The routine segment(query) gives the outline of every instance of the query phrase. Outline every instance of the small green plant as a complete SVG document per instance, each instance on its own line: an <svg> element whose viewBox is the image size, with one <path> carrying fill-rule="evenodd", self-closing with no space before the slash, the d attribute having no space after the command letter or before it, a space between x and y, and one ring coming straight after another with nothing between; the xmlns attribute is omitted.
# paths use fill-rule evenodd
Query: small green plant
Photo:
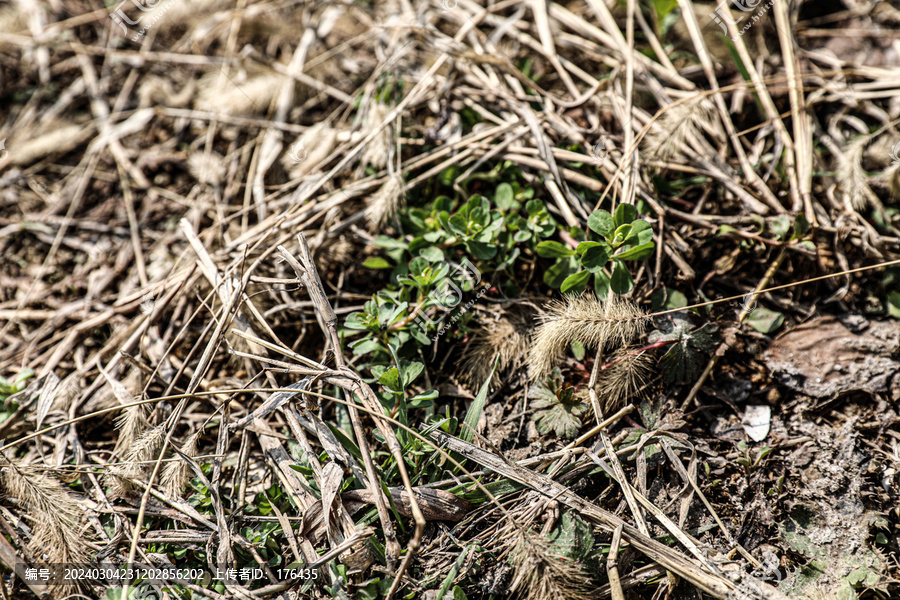
<svg viewBox="0 0 900 600"><path fill-rule="evenodd" d="M529 391L531 406L537 410L532 417L539 432L543 434L555 431L558 436L565 438L574 438L582 424L581 417L590 410L589 404L575 395L575 390L570 384L566 383L558 367L554 367L551 374L545 379L538 381Z"/></svg>
<svg viewBox="0 0 900 600"><path fill-rule="evenodd" d="M409 425L408 412L409 408L426 408L432 406L433 401L439 394L434 390L410 397L408 388L424 371L424 365L419 362L398 359L394 366L374 365L371 370L385 392L380 394L382 404L391 416L396 418L402 424ZM396 433L401 443L406 443L408 434L401 430Z"/></svg>
<svg viewBox="0 0 900 600"><path fill-rule="evenodd" d="M25 389L27 380L33 376L33 370L26 368L19 372L11 381L1 376L0 377L0 410L0 423L5 421L18 410L19 406L15 401L7 402L10 397Z"/></svg>
<svg viewBox="0 0 900 600"><path fill-rule="evenodd" d="M454 209L456 203L448 196L440 196L425 206L408 208L400 216L401 227L409 235L398 238L378 236L374 243L384 250L385 256L372 256L362 266L375 269L392 269L391 282L366 303L362 311L350 315L344 324L346 333L362 336L351 343L355 355L371 355L374 364L387 364L393 354L405 357L416 355L419 349L432 343L434 335L452 312L465 308L460 304L464 294L474 291L482 281L483 274L506 272L512 276L523 247L533 249L538 242L556 232L556 225L541 200L534 200L531 188L517 191L514 185L502 182L497 187L492 201L480 195L473 196ZM512 288L515 277L503 277L505 292L515 295L520 290ZM461 315L460 325L465 327L470 315Z"/></svg>
<svg viewBox="0 0 900 600"><path fill-rule="evenodd" d="M575 249L555 241L545 241L538 244L536 251L541 257L558 259L556 263L546 272L544 280L549 285L559 288L562 293L582 292L593 277L593 289L598 297L606 298L611 290L614 294L625 294L633 288L633 280L625 261L645 260L654 251L653 233L649 222L639 219L634 205L621 204L613 214L603 210L596 210L588 219L589 230L595 234L596 240L588 232L587 239L579 243ZM611 262L612 266L608 274L606 268Z"/></svg>
<svg viewBox="0 0 900 600"><path fill-rule="evenodd" d="M26 386L25 382L34 375L33 370L26 368L19 372L11 381L4 377L0 376L0 402L4 402L11 396L23 390Z"/></svg>
<svg viewBox="0 0 900 600"><path fill-rule="evenodd" d="M766 456L772 452L773 448L767 445L765 445L756 452L756 456L752 458L750 449L745 442L741 441L736 444L741 455L737 460L738 464L743 466L747 474L751 473L760 463Z"/></svg>

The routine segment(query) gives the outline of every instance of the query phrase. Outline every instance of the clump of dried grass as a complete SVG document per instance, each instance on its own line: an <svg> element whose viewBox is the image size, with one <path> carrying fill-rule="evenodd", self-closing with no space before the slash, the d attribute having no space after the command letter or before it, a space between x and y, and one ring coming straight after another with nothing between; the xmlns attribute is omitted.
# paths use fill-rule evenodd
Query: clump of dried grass
<svg viewBox="0 0 900 600"><path fill-rule="evenodd" d="M514 568L514 576L510 588L513 593L528 600L585 600L592 597L589 591L590 579L581 566L571 558L554 552L542 537L519 529L514 540L514 544L509 555L509 560Z"/></svg>
<svg viewBox="0 0 900 600"><path fill-rule="evenodd" d="M633 303L614 296L603 302L591 296L571 297L551 303L534 335L529 357L529 376L533 380L546 376L562 358L567 347L572 341L578 341L590 348L605 348L609 345L623 346L628 344L644 331L648 316Z"/></svg>
<svg viewBox="0 0 900 600"><path fill-rule="evenodd" d="M677 153L682 146L688 145L691 140L701 138L704 131L710 132L715 131L715 106L707 99L699 97L678 105L674 105L665 112L650 130L644 139L645 151L651 156L664 161L669 159Z"/></svg>
<svg viewBox="0 0 900 600"><path fill-rule="evenodd" d="M50 476L31 467L20 465L0 454L0 481L7 497L14 498L26 508L26 513L33 523L33 533L29 546L35 555L41 560L47 563L70 563L87 562L89 555L83 542L80 524L83 511L72 494L63 487L60 482Z"/></svg>
<svg viewBox="0 0 900 600"><path fill-rule="evenodd" d="M192 79L185 82L180 91L176 91L171 80L150 75L142 81L138 89L139 107L144 108L159 105L177 108L187 106L192 99L196 91L196 84Z"/></svg>
<svg viewBox="0 0 900 600"><path fill-rule="evenodd" d="M189 154L187 161L188 169L192 176L201 183L214 187L218 187L224 181L226 174L226 168L224 158L222 155L214 151L208 153L202 150Z"/></svg>
<svg viewBox="0 0 900 600"><path fill-rule="evenodd" d="M838 600L846 595L846 586L840 585L830 590L818 584L815 584L804 590L802 598L804 600Z"/></svg>
<svg viewBox="0 0 900 600"><path fill-rule="evenodd" d="M531 312L519 312L505 311L498 319L486 322L484 328L477 330L463 350L462 378L470 387L477 389L481 387L490 375L494 358L500 356L491 384L493 388L499 386L502 373L520 366L528 353L530 341L530 330Z"/></svg>
<svg viewBox="0 0 900 600"><path fill-rule="evenodd" d="M866 180L866 175L862 165L863 158L866 147L870 139L868 135L862 138L851 142L843 153L838 156L837 179L847 198L851 207L856 210L864 209L869 203L869 197L872 193Z"/></svg>
<svg viewBox="0 0 900 600"><path fill-rule="evenodd" d="M390 126L382 129L366 147L361 156L361 161L363 165L367 163L379 171L385 168L389 159L391 147L391 137ZM370 130L380 126L384 122L390 111L389 107L382 102L372 101L366 116L365 126Z"/></svg>
<svg viewBox="0 0 900 600"><path fill-rule="evenodd" d="M185 487L189 482L193 472L190 465L179 456L176 455L176 459L166 464L161 477L161 483L167 497L181 497L183 491ZM184 442L179 451L189 458L193 458L197 455L199 442L203 430L201 428L189 436Z"/></svg>
<svg viewBox="0 0 900 600"><path fill-rule="evenodd" d="M338 130L329 126L328 122L321 122L312 126L296 139L283 156L282 163L288 170L290 177L295 179L316 171L320 163L331 154L337 144Z"/></svg>
<svg viewBox="0 0 900 600"><path fill-rule="evenodd" d="M115 425L119 433L115 448L117 456L127 453L144 431L145 432L149 425L147 418L147 409L145 405L136 405L123 410L122 414L116 421Z"/></svg>
<svg viewBox="0 0 900 600"><path fill-rule="evenodd" d="M245 72L239 73L232 78L225 77L217 70L213 70L202 78L197 85L199 89L195 104L196 109L229 115L247 115L264 113L277 94L285 80L284 76L271 71L249 74Z"/></svg>
<svg viewBox="0 0 900 600"><path fill-rule="evenodd" d="M405 188L402 176L398 173L388 178L388 180L368 199L367 218L370 227L373 231L378 229L391 221L405 202Z"/></svg>

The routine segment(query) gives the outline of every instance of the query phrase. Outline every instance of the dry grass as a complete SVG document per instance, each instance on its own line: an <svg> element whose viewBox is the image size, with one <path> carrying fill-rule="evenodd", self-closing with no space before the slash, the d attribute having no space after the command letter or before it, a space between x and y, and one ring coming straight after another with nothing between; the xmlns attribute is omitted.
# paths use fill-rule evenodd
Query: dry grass
<svg viewBox="0 0 900 600"><path fill-rule="evenodd" d="M381 548L356 565L364 573L340 580L323 564L320 582L351 598L360 580L395 580L390 596L426 597L450 578L472 597L483 592L480 554L455 564L464 547L502 553L494 534L503 524L493 500L471 505L464 521L432 526L424 539L418 513L387 498L382 489L446 481L433 489L477 494L463 472L398 442L399 426L378 417L384 411L418 429L426 414L462 423L470 406L454 377L477 390L499 354L499 373L476 435L503 466L522 459L536 480L592 491L591 501L569 503L583 513L618 509L622 496L611 490L584 453L597 445L596 431L562 454L532 457L559 447L557 439L531 436L525 423L527 383L560 366L568 384L587 379L583 364L598 364L597 390L604 414L634 400L653 374L650 353L634 351L649 323L645 309L656 289L676 289L694 301L747 292L761 277L779 285L900 256L896 200L900 193L900 164L892 160L900 120L897 9L876 0L867 12L843 7L852 3L776 2L759 26L738 34L751 15L726 2L737 61L710 16L716 3L565 2L497 3L431 0L338 3L164 0L150 13L126 2L126 14L143 22L123 33L107 6L76 2L26 2L0 7L0 142L0 375L10 378L24 367L66 381L65 394L22 393L2 406L4 514L19 520L3 530L19 560L88 560L100 546L115 565L138 559L165 566L161 539L178 535L193 564L229 563L259 550L237 534L264 523L285 561L352 560L342 553L365 517ZM512 184L517 201L540 199L559 226L552 236L575 248L592 210L635 203L653 225L658 254L629 265L636 285L628 300L581 297L551 301L537 325L521 297L559 298L542 280L553 263L522 242L518 259L496 271L492 259L476 260L492 290L469 312L470 322L428 346L409 344L399 358L426 364L404 398L439 389L434 407L403 413L377 384L370 386L369 356L353 356L340 324L394 278L362 263L419 242L409 212L446 195L456 206L474 194L492 199L499 182ZM791 498L808 489L789 463L780 471L728 472L732 442L706 435L709 405L732 410L710 393L700 411L671 414L679 436L724 457L723 487L708 486L697 458L686 469L736 532L747 524L735 501L750 505L784 475ZM795 323L816 311L887 315L894 277L861 274L766 295L758 300ZM538 534L528 532L513 545L514 578L489 593L537 598L584 598L587 575L579 566L557 560ZM688 541L663 549L631 548L636 565L620 565L623 586L632 577L635 597L678 597L687 586L666 589L639 577L637 564L672 570L712 596L727 598L730 587L706 567ZM677 470L651 470L620 456L636 487L682 498L661 512L697 512ZM748 348L762 348L766 340L744 328L719 364L727 375L775 391ZM168 435L170 446L209 465L202 513L180 501L194 472L176 452L157 470ZM886 448L896 408L887 395L859 410L880 426L858 434L874 449ZM796 403L771 401L779 417L772 442L813 438ZM300 233L310 240L322 292L288 264L279 247L296 254ZM775 538L786 516L783 496L755 512L770 519L749 537ZM867 507L889 515L898 500L893 487L867 482ZM719 530L701 534L704 549L730 551L732 540ZM814 227L800 240L778 234L800 214ZM535 484L546 521L557 518L548 489ZM609 434L618 445L637 423L610 423ZM321 527L297 528L291 522L319 510ZM589 358L565 360L573 340L585 345ZM11 597L31 597L24 582L10 577ZM54 478L66 468L80 475L68 488ZM480 479L508 491L492 466ZM303 394L283 395L274 390L303 382ZM277 511L258 513L275 488ZM681 400L691 392L674 386L662 395ZM436 230L440 216L425 214L421 221ZM451 257L468 239L441 247ZM257 597L276 598L285 590L265 589ZM720 306L697 317L717 321ZM441 511L423 500L430 521ZM783 547L785 560L803 560ZM765 272L782 251L776 272Z"/></svg>
<svg viewBox="0 0 900 600"><path fill-rule="evenodd" d="M592 597L590 593L589 577L585 574L581 566L572 559L558 554L539 536L529 532L519 531L513 541L513 546L509 554L509 559L514 569L514 573L510 588L517 596L529 600L585 600Z"/></svg>
<svg viewBox="0 0 900 600"><path fill-rule="evenodd" d="M484 318L484 326L473 334L471 341L467 343L463 351L462 375L471 389L479 390L490 374L495 357L499 357L496 371L492 380L492 387L496 388L501 384L504 374L521 367L529 351L533 310L528 307L517 307L516 311L503 311L495 317Z"/></svg>
<svg viewBox="0 0 900 600"><path fill-rule="evenodd" d="M90 536L83 518L85 514L84 507L61 483L42 470L17 464L0 454L0 481L5 499L17 502L18 513L27 519L31 528L28 549L38 565L86 563L92 554L86 544ZM77 593L83 582L69 581L51 589L53 597L58 598Z"/></svg>

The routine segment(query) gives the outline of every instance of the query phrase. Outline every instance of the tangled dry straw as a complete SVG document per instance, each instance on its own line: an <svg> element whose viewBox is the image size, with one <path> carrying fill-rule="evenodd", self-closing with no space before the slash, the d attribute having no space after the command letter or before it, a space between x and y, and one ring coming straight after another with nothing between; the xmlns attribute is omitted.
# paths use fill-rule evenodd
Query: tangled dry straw
<svg viewBox="0 0 900 600"><path fill-rule="evenodd" d="M292 384L300 378L275 360L352 370L363 362L335 365L345 346L316 332L320 314L273 255L275 247L309 235L325 289L341 318L377 293L372 270L362 266L380 236L405 240L403 202L419 208L444 193L458 206L476 193L489 198L500 177L534 193L557 221L582 229L593 206L644 201L660 219L658 268L650 286L679 285L696 277L690 265L709 257L710 245L735 241L709 233L725 223L748 245L768 236L777 218L802 214L818 229L821 263L871 264L900 248L896 216L873 228L871 210L900 191L900 162L888 167L900 140L896 40L883 8L830 14L879 34L862 38L885 47L883 63L860 68L857 59L776 39L773 54L742 59L744 72L734 75L732 53L713 54L703 39L722 38L715 24L700 37L685 28L676 54L662 24L690 16L692 3L399 1L317 3L206 0L162 2L168 12L136 43L121 35L99 3L15 2L0 8L3 97L10 107L0 130L0 318L0 376L26 367L73 381L73 398L60 401L42 425L57 425L63 412L79 421L30 439L41 419L24 403L0 424L6 440L26 440L16 450L22 464L2 460L4 507L25 524L16 551L26 558L76 561L88 551L81 515L107 523L124 518L120 505L133 501L134 481L147 484L168 432L191 433L178 448L188 458L221 444L225 457L209 478L213 489L233 483L233 505L212 508L222 527L207 543L209 555L231 553L233 512L276 484L290 497L291 520L319 501L326 471L333 491L364 484L378 500L379 573L395 573L403 544L418 548L377 490L394 482L370 458L384 452L389 428L365 415L340 422L359 454L346 453L328 426L339 421L332 402L297 418L288 405L251 418L269 394L232 390ZM609 411L637 393L648 378L650 356L633 350L648 317L630 301L566 298L550 306L532 340L510 314L476 332L464 355L475 388L488 376L493 357L500 354L500 372L514 371L527 353L531 379L548 374L575 340L604 355L595 390ZM580 596L581 576L528 534L512 557L518 567L514 588L537 599ZM142 407L127 409L115 431L105 415L90 415L109 386L99 373L122 379L133 368L147 375L142 400L188 394L190 407L164 426ZM87 463L115 493L83 510L76 495L34 464L33 457L44 457L44 466ZM444 337L429 354L423 380L441 392L434 409L465 410L464 403L443 394L449 360L465 342ZM156 532L134 519L128 544L95 527L116 565L127 561L129 546L159 566L172 557L148 551ZM161 492L176 504L193 472L175 452L146 497L153 503ZM270 352L228 356L230 327L248 321ZM283 527L281 552L312 561L329 550ZM548 262L531 260L527 282L520 262L508 268L524 295L549 291L539 283ZM829 17L778 29L786 37L826 29ZM452 555L455 542L470 543L471 531L453 530L432 554ZM291 466L295 444L304 446L313 474L304 480ZM218 433L203 437L196 425L224 405ZM332 520L350 537L354 527L336 493ZM182 533L210 536L206 524L185 514ZM617 150L599 162L587 150L604 138ZM854 141L878 127L882 149ZM635 277L636 298L647 290L649 269ZM811 268L798 254L790 258L792 274ZM103 494L89 476L72 488ZM765 271L756 253L743 276ZM509 386L508 400L525 399L524 386ZM799 2L775 2L793 18ZM245 417L255 423L245 431L228 427ZM396 582L418 593L417 582L398 575ZM406 556L411 571L429 556ZM326 586L344 585L330 568ZM734 50L745 53L746 36L736 38ZM152 527L170 528L174 520L159 518ZM669 17L651 13L678 4ZM136 2L126 7L132 17L141 15Z"/></svg>

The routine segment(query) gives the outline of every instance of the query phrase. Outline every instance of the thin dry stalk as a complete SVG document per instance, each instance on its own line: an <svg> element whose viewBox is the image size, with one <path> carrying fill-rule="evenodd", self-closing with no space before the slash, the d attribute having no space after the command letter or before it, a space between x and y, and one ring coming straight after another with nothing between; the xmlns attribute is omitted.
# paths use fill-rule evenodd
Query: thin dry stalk
<svg viewBox="0 0 900 600"><path fill-rule="evenodd" d="M644 331L648 316L634 303L614 296L604 302L590 296L580 297L568 297L564 300L551 303L535 333L529 355L530 375L532 381L547 375L562 358L567 347L572 341L578 341L590 348L605 348L609 345L627 345Z"/></svg>

